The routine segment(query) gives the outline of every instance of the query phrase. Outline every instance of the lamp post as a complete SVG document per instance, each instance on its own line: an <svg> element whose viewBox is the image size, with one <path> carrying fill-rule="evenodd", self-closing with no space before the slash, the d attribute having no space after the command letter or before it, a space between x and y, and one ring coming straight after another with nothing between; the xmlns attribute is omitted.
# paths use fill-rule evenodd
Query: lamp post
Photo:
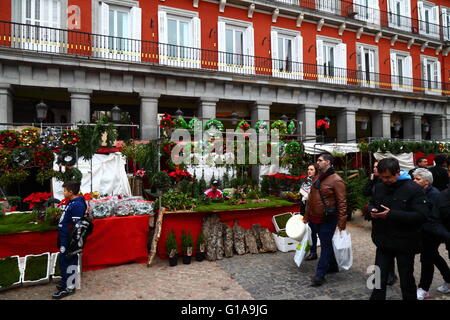
<svg viewBox="0 0 450 320"><path fill-rule="evenodd" d="M394 125L394 130L396 134L396 138L399 138L399 133L401 126L401 124L399 120L396 120L393 125Z"/></svg>
<svg viewBox="0 0 450 320"><path fill-rule="evenodd" d="M231 115L231 120L232 118L231 122L233 126L237 125L238 121L238 114L234 111Z"/></svg>
<svg viewBox="0 0 450 320"><path fill-rule="evenodd" d="M369 120L365 119L361 121L361 130L367 130L368 125L368 121Z"/></svg>
<svg viewBox="0 0 450 320"><path fill-rule="evenodd" d="M287 122L288 120L288 118L284 113L280 118L282 121Z"/></svg>
<svg viewBox="0 0 450 320"><path fill-rule="evenodd" d="M112 121L116 123L121 121L121 114L122 110L116 105L112 108L111 113Z"/></svg>
<svg viewBox="0 0 450 320"><path fill-rule="evenodd" d="M42 124L42 122L46 119L47 115L48 107L41 99L41 102L36 105L36 117L38 121Z"/></svg>
<svg viewBox="0 0 450 320"><path fill-rule="evenodd" d="M175 113L175 115L178 119L179 118L183 117L184 113L183 112L179 107L178 109Z"/></svg>

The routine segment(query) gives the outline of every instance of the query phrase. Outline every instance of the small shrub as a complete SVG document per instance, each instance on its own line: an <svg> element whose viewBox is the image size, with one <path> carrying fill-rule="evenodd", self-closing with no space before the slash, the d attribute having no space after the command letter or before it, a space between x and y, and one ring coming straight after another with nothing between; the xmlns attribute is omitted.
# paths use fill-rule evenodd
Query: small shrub
<svg viewBox="0 0 450 320"><path fill-rule="evenodd" d="M19 261L18 257L6 257L8 258L0 259L0 288L3 288L8 287L15 283L19 282L20 278Z"/></svg>

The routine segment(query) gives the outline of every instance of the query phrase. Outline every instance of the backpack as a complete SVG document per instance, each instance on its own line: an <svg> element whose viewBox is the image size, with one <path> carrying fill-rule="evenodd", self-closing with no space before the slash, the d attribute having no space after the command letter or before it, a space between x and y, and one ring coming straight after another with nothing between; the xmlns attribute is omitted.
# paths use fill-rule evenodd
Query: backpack
<svg viewBox="0 0 450 320"><path fill-rule="evenodd" d="M75 224L72 230L69 245L67 249L67 257L69 258L74 256L79 253L81 253L83 248L86 243L87 238L93 231L94 226L91 218L84 216Z"/></svg>

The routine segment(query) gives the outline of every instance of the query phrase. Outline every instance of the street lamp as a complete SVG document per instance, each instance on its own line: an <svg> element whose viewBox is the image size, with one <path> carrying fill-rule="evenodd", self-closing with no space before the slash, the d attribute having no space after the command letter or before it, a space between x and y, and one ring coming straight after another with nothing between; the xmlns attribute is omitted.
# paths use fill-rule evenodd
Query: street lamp
<svg viewBox="0 0 450 320"><path fill-rule="evenodd" d="M175 113L175 114L177 118L181 118L184 114L182 110L179 108L178 109Z"/></svg>
<svg viewBox="0 0 450 320"><path fill-rule="evenodd" d="M48 107L41 99L41 102L36 105L36 117L38 121L42 123L46 118L47 116Z"/></svg>
<svg viewBox="0 0 450 320"><path fill-rule="evenodd" d="M365 119L361 121L361 130L367 130L368 125L368 121L369 120Z"/></svg>
<svg viewBox="0 0 450 320"><path fill-rule="evenodd" d="M111 113L112 121L115 122L119 122L121 119L121 112L122 110L116 105L112 108Z"/></svg>
<svg viewBox="0 0 450 320"><path fill-rule="evenodd" d="M231 115L231 119L232 125L237 125L238 121L238 117L239 115L235 112L234 111Z"/></svg>
<svg viewBox="0 0 450 320"><path fill-rule="evenodd" d="M400 121L398 120L397 119L394 123L394 131L398 133L400 131L401 125Z"/></svg>
<svg viewBox="0 0 450 320"><path fill-rule="evenodd" d="M288 120L288 118L284 113L280 118L282 121L287 122Z"/></svg>
<svg viewBox="0 0 450 320"><path fill-rule="evenodd" d="M428 133L430 129L430 126L428 122L426 122L423 124L423 128L424 132Z"/></svg>

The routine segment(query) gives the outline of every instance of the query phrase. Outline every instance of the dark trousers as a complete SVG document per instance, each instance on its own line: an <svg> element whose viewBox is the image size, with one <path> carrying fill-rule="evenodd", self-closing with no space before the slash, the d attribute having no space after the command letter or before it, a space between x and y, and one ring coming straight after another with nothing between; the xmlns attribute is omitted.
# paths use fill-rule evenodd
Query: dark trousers
<svg viewBox="0 0 450 320"><path fill-rule="evenodd" d="M370 298L372 300L386 300L386 289L389 271L393 269L394 261L396 259L400 281L400 284L403 300L417 300L416 286L414 276L414 261L415 253L406 253L377 248L376 253L376 259L375 263L380 269L380 282L381 288L378 289L374 289Z"/></svg>
<svg viewBox="0 0 450 320"><path fill-rule="evenodd" d="M426 233L423 238L423 249L421 253L420 259L421 263L421 276L420 280L419 287L426 291L429 291L433 279L434 271L434 266L436 266L440 272L443 277L445 282L450 283L450 270L444 258L440 256L438 249L441 243L441 241L432 235Z"/></svg>
<svg viewBox="0 0 450 320"><path fill-rule="evenodd" d="M76 274L74 270L78 270L75 268L78 264L78 256L76 255L70 258L67 258L66 253L60 253L58 257L59 257L59 264L61 273L61 277L60 284L63 288L74 288L75 286L75 281L76 277L72 276L72 275ZM74 267L68 268L71 266L76 266Z"/></svg>
<svg viewBox="0 0 450 320"><path fill-rule="evenodd" d="M318 224L310 222L309 221L309 225L313 234L316 233L319 237L321 244L321 252L316 271L316 277L324 277L328 270L338 269L338 267L334 253L332 243L332 238L335 232L337 224L337 219L331 219L333 220ZM317 239L316 242L317 245Z"/></svg>
<svg viewBox="0 0 450 320"><path fill-rule="evenodd" d="M310 249L310 253L313 254L317 254L317 236L318 238L317 232L313 231L312 227L311 230L312 245Z"/></svg>

